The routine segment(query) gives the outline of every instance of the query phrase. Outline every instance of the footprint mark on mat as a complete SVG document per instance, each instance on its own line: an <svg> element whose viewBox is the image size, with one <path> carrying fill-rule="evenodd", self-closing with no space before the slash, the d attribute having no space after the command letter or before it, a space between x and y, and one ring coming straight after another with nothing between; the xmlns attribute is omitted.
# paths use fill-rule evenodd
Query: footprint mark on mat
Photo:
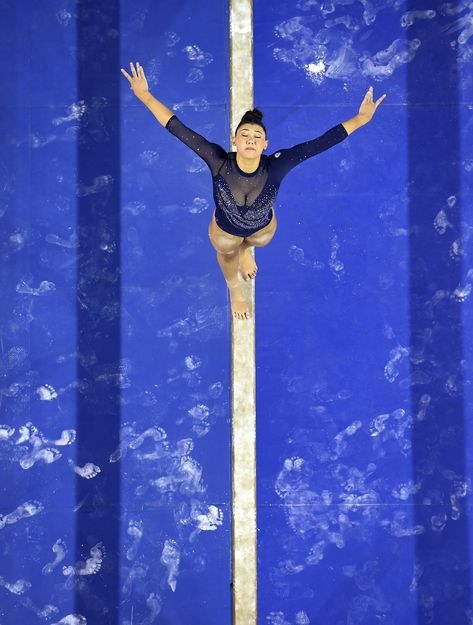
<svg viewBox="0 0 473 625"><path fill-rule="evenodd" d="M129 444L136 438L136 434L134 424L126 423L121 427L120 436L120 443L117 449L111 454L109 459L110 463L116 462L126 455Z"/></svg>
<svg viewBox="0 0 473 625"><path fill-rule="evenodd" d="M70 459L68 461L69 466L73 469L76 474L85 479L92 479L98 475L101 471L100 467L92 463L87 463L81 467L77 465Z"/></svg>
<svg viewBox="0 0 473 625"><path fill-rule="evenodd" d="M128 560L134 560L136 557L139 545L141 541L143 533L143 524L141 520L130 520L129 523L127 532L129 536L131 536L133 540L132 545L127 549L126 556Z"/></svg>
<svg viewBox="0 0 473 625"><path fill-rule="evenodd" d="M384 369L384 374L387 380L392 383L399 375L399 367L401 363L409 354L409 350L399 345L397 347L390 351L390 359L386 365Z"/></svg>
<svg viewBox="0 0 473 625"><path fill-rule="evenodd" d="M45 280L41 281L38 288L34 288L27 284L25 280L21 280L16 286L16 292L21 294L37 296L44 295L53 291L56 290L56 285L52 282Z"/></svg>
<svg viewBox="0 0 473 625"><path fill-rule="evenodd" d="M338 258L337 258L340 247L338 236L335 233L331 239L331 251L329 263L329 266L337 277L339 278L345 267L343 262Z"/></svg>
<svg viewBox="0 0 473 625"><path fill-rule="evenodd" d="M459 284L453 292L452 296L455 301L462 303L470 296L472 290L473 282L473 269L470 269L466 276L466 284L464 285Z"/></svg>
<svg viewBox="0 0 473 625"><path fill-rule="evenodd" d="M169 539L165 541L160 561L167 569L168 574L167 581L172 591L175 592L179 570L180 558L180 552L176 541Z"/></svg>
<svg viewBox="0 0 473 625"><path fill-rule="evenodd" d="M17 595L21 595L28 591L32 587L31 583L24 579L20 579L13 583L6 582L4 578L0 576L0 587L3 587L11 593Z"/></svg>
<svg viewBox="0 0 473 625"><path fill-rule="evenodd" d="M10 439L13 435L15 432L15 428L12 427L8 425L4 424L0 425L0 441L4 441Z"/></svg>
<svg viewBox="0 0 473 625"><path fill-rule="evenodd" d="M153 623L160 612L162 607L162 600L159 595L155 593L151 593L148 597L146 601L147 606L150 611L150 613L148 617L145 621L146 624Z"/></svg>
<svg viewBox="0 0 473 625"><path fill-rule="evenodd" d="M34 516L38 514L44 510L44 506L39 502L35 500L31 500L22 504L16 508L13 512L8 514L4 516L0 514L0 530L4 528L8 524L13 524L17 522L22 519L28 518Z"/></svg>
<svg viewBox="0 0 473 625"><path fill-rule="evenodd" d="M305 257L305 253L303 249L298 247L295 245L290 245L288 253L289 257L295 262L299 264L316 270L320 270L324 268L324 263L316 260L309 260Z"/></svg>
<svg viewBox="0 0 473 625"><path fill-rule="evenodd" d="M44 384L36 389L36 393L39 395L39 399L43 401L50 401L55 399L58 397L58 393L56 391L52 386L48 384Z"/></svg>
<svg viewBox="0 0 473 625"><path fill-rule="evenodd" d="M41 608L34 609L37 616L43 620L48 621L55 615L59 612L59 609L55 606L51 604L47 604Z"/></svg>
<svg viewBox="0 0 473 625"><path fill-rule="evenodd" d="M24 442L29 442L35 447L39 447L44 443L39 433L38 429L34 426L32 422L28 422L19 428L19 437L14 444L20 445Z"/></svg>
<svg viewBox="0 0 473 625"><path fill-rule="evenodd" d="M51 448L42 448L44 449L35 450L20 460L19 465L25 470L27 470L34 466L38 462L42 462L46 464L50 464L58 460L62 455L57 449Z"/></svg>
<svg viewBox="0 0 473 625"><path fill-rule="evenodd" d="M102 566L102 563L105 556L105 552L101 542L90 549L90 557L84 561L79 561L73 566L64 566L62 570L64 576L68 576L68 580L66 582L66 587L70 589L72 580L76 576L86 576L93 575L99 572Z"/></svg>
<svg viewBox="0 0 473 625"><path fill-rule="evenodd" d="M197 522L199 529L203 531L214 531L223 524L223 513L221 509L211 504L208 508L208 512L202 513L195 515L195 519Z"/></svg>
<svg viewBox="0 0 473 625"><path fill-rule="evenodd" d="M63 561L67 553L67 549L66 545L62 539L58 539L52 547L52 550L55 555L55 558L53 562L48 563L43 567L42 572L45 576L53 572L53 571L60 562Z"/></svg>
<svg viewBox="0 0 473 625"><path fill-rule="evenodd" d="M128 446L132 449L137 449L143 444L145 440L149 438L155 442L159 442L167 437L166 432L162 428L158 427L153 427L146 430L140 435L130 442Z"/></svg>
<svg viewBox="0 0 473 625"><path fill-rule="evenodd" d="M71 614L66 616L59 621L54 623L50 625L87 625L87 619L83 616L79 614Z"/></svg>
<svg viewBox="0 0 473 625"><path fill-rule="evenodd" d="M134 562L132 566L124 583L122 587L122 593L127 596L130 593L135 580L145 579L148 574L149 567L142 563L138 563Z"/></svg>
<svg viewBox="0 0 473 625"><path fill-rule="evenodd" d="M55 440L48 440L47 442L51 443L57 446L64 446L71 445L75 441L76 437L76 431L71 429L67 430L63 430L59 438Z"/></svg>

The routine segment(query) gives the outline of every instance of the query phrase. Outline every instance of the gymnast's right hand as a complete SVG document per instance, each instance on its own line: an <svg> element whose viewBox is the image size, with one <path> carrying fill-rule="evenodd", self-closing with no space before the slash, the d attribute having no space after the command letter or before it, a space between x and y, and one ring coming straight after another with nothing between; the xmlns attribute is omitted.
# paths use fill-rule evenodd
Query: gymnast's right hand
<svg viewBox="0 0 473 625"><path fill-rule="evenodd" d="M128 80L130 84L130 89L134 91L135 96L141 99L149 92L148 88L148 84L142 67L137 61L136 66L136 71L133 63L130 63L132 75L131 77L122 67L121 71Z"/></svg>

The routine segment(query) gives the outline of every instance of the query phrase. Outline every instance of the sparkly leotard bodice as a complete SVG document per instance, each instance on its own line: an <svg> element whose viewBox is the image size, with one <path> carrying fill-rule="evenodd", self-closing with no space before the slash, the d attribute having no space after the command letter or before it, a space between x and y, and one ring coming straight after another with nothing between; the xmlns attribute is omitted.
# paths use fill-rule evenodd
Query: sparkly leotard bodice
<svg viewBox="0 0 473 625"><path fill-rule="evenodd" d="M218 226L230 234L244 237L249 236L269 224L272 217L272 210L282 180L289 171L308 158L326 150L340 142L349 135L343 125L339 124L319 137L286 149L282 149L269 156L262 154L258 168L252 173L243 172L238 165L235 152L226 152L220 145L210 142L186 126L174 114L166 125L166 129L177 137L206 162L212 174L214 199L216 204L215 216Z"/></svg>

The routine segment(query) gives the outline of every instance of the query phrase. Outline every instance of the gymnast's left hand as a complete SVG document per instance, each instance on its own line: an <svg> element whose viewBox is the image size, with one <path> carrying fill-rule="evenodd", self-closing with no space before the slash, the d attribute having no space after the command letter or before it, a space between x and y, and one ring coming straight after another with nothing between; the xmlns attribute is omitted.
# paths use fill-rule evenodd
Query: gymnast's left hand
<svg viewBox="0 0 473 625"><path fill-rule="evenodd" d="M373 102L373 88L371 85L365 95L360 107L358 115L366 122L370 121L374 114L378 106L379 106L386 96L384 93L377 101Z"/></svg>

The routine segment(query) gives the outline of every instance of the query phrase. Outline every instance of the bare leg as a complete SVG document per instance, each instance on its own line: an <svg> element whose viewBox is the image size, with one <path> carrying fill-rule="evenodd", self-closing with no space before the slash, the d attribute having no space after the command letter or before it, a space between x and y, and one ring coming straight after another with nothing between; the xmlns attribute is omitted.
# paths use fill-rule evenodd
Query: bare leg
<svg viewBox="0 0 473 625"><path fill-rule="evenodd" d="M216 252L218 262L223 273L230 292L233 317L240 319L249 319L251 316L250 308L244 296L243 289L238 277L239 249L234 252L225 254Z"/></svg>
<svg viewBox="0 0 473 625"><path fill-rule="evenodd" d="M273 208L273 216L270 224L261 230L249 236L244 238L239 250L239 264L242 275L245 281L248 281L255 278L258 270L254 257L250 249L252 247L264 247L271 241L277 228L277 220Z"/></svg>
<svg viewBox="0 0 473 625"><path fill-rule="evenodd" d="M253 256L250 251L250 248L254 247L255 244L250 242L246 239L244 239L239 249L239 264L242 275L245 281L255 278L258 268L256 264Z"/></svg>

